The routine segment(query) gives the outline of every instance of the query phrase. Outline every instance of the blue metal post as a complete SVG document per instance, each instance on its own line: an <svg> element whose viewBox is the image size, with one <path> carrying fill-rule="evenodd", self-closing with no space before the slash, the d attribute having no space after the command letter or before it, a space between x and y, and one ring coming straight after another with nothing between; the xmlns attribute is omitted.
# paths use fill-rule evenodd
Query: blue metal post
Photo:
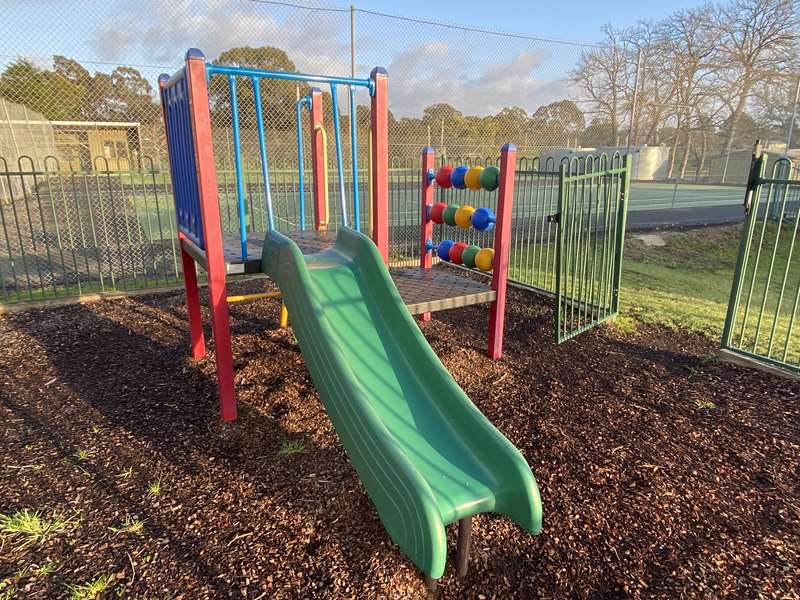
<svg viewBox="0 0 800 600"><path fill-rule="evenodd" d="M242 260L247 260L247 243L245 201L242 161L241 154L240 135L238 111L236 91L236 80L234 75L229 76L230 95L234 149L235 168L238 211L240 226L241 256Z"/></svg>
<svg viewBox="0 0 800 600"><path fill-rule="evenodd" d="M353 86L349 86L350 116L351 149L352 171L353 201L353 211L354 229L360 232L360 206L359 193L358 170L357 128L356 108L355 99L355 90Z"/></svg>
<svg viewBox="0 0 800 600"><path fill-rule="evenodd" d="M266 206L268 214L268 224L269 230L274 229L274 220L269 175L269 169L262 109L259 78L251 78L254 92L254 102L256 110L256 114L262 174L263 182L265 193Z"/></svg>
<svg viewBox="0 0 800 600"><path fill-rule="evenodd" d="M343 176L343 169L342 150L337 89L336 84L331 83L331 95L333 115L336 152L337 168L339 183L341 217L342 225L347 228L347 214L346 207L345 188Z"/></svg>
<svg viewBox="0 0 800 600"><path fill-rule="evenodd" d="M300 230L305 230L305 204L304 181L304 162L303 153L302 130L302 116L301 112L302 106L310 106L310 100L306 95L296 101L296 130L298 154L298 171L299 195Z"/></svg>

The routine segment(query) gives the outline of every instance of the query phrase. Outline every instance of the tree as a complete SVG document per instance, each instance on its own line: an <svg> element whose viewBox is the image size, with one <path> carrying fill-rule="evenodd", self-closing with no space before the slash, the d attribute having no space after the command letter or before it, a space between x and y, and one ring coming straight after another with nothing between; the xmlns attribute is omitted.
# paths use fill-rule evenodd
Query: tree
<svg viewBox="0 0 800 600"><path fill-rule="evenodd" d="M730 151L737 136L737 129L759 81L775 76L786 70L795 58L798 50L798 11L794 0L735 0L728 5L720 7L714 12L715 24L719 32L721 61L724 67L722 73L721 100L729 108L730 118L725 137L724 147L726 152Z"/></svg>
<svg viewBox="0 0 800 600"><path fill-rule="evenodd" d="M626 92L629 88L629 81L631 77L630 68L634 63L622 33L608 24L601 28L605 38L604 43L583 52L576 68L571 74L571 79L578 87L582 94L592 101L599 119L608 123L610 127L610 138L616 141L626 100Z"/></svg>
<svg viewBox="0 0 800 600"><path fill-rule="evenodd" d="M297 97L308 93L308 86L290 81L270 79L260 79L260 89L263 117L268 128L279 130L288 130L294 128L294 104ZM257 69L296 72L296 66L289 58L285 51L271 46L253 47L246 46L232 48L221 53L214 63L242 67L249 67ZM209 98L214 118L220 125L225 126L231 123L231 98L228 78L224 76L214 76L211 80ZM236 80L237 88L237 104L241 128L254 128L256 119L254 92L251 82L240 77Z"/></svg>
<svg viewBox="0 0 800 600"><path fill-rule="evenodd" d="M560 100L538 108L531 118L537 138L545 139L548 145L560 144L570 147L577 144L577 140L584 130L586 125L584 114L572 100Z"/></svg>
<svg viewBox="0 0 800 600"><path fill-rule="evenodd" d="M84 99L85 89L56 72L42 69L25 59L19 59L6 67L0 78L0 95L33 111L42 114L47 120L63 120L74 118Z"/></svg>

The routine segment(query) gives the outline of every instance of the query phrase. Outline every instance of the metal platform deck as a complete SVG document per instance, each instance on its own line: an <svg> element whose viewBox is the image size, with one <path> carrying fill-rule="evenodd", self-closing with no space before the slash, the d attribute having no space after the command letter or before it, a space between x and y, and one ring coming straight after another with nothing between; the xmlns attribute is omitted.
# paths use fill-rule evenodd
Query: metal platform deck
<svg viewBox="0 0 800 600"><path fill-rule="evenodd" d="M391 268L390 273L401 296L412 315L483 303L492 302L496 297L496 292L487 284L470 279L447 267L436 267L427 271L420 268ZM241 257L241 243L237 234L223 234L224 252L227 274L253 274L261 272L261 252L265 234L248 234L248 259L243 261ZM304 254L321 252L330 248L334 245L336 237L334 233L312 231L292 232L289 236L296 243ZM184 240L184 247L205 270L205 253L191 242Z"/></svg>

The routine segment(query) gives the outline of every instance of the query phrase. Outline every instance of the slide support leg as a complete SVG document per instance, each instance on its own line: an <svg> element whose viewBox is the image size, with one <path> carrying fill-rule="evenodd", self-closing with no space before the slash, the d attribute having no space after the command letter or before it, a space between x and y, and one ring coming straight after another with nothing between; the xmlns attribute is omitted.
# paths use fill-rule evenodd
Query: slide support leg
<svg viewBox="0 0 800 600"><path fill-rule="evenodd" d="M285 304L282 302L281 306L280 315L280 319L279 324L280 328L286 328L288 325L288 311Z"/></svg>
<svg viewBox="0 0 800 600"><path fill-rule="evenodd" d="M192 357L196 359L204 356L206 351L201 312L196 266L194 259L186 252L181 245L181 256L188 314L191 340L191 349Z"/></svg>
<svg viewBox="0 0 800 600"><path fill-rule="evenodd" d="M456 561L457 565L457 573L459 577L465 577L467 574L472 531L471 526L471 516L463 518L459 521L459 529L457 551Z"/></svg>

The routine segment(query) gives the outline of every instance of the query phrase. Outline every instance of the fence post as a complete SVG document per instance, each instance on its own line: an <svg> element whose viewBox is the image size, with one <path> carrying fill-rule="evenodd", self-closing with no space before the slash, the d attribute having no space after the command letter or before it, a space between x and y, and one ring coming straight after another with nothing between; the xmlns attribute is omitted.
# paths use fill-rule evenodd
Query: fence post
<svg viewBox="0 0 800 600"><path fill-rule="evenodd" d="M621 280L621 275L623 255L630 184L632 165L632 156L629 152L625 158L625 171L623 184L623 188L618 208L616 233L617 237L615 247L613 278L612 314L619 313L619 304Z"/></svg>
<svg viewBox="0 0 800 600"><path fill-rule="evenodd" d="M502 357L505 302L509 261L509 256L514 187L517 149L512 143L506 143L501 150L500 169L500 177L497 202L497 218L494 243L495 247L492 281L492 288L497 296L490 306L488 345L488 351L490 358L497 360Z"/></svg>
<svg viewBox="0 0 800 600"><path fill-rule="evenodd" d="M316 231L328 229L328 213L327 200L328 192L326 188L327 180L327 161L325 157L327 150L324 142L326 137L321 134L324 129L322 95L321 89L312 88L310 92L311 101L310 116L310 131L312 166L313 194L314 198L314 226Z"/></svg>
<svg viewBox="0 0 800 600"><path fill-rule="evenodd" d="M432 239L433 229L432 222L429 216L431 207L433 206L434 194L433 180L429 176L429 171L435 170L435 155L432 147L427 147L422 150L421 171L422 184L421 229L420 265L422 269L429 270L432 265L432 252L427 249L427 242ZM424 322L430 320L431 316L430 312L421 314L421 318Z"/></svg>
<svg viewBox="0 0 800 600"><path fill-rule="evenodd" d="M234 421L237 416L233 371L231 342L226 285L226 266L224 258L217 185L213 148L209 104L204 55L198 49L190 49L186 55L186 74L190 100L190 122L194 140L199 200L204 236L207 272L217 370L217 381L222 417L224 421Z"/></svg>
<svg viewBox="0 0 800 600"><path fill-rule="evenodd" d="M371 144L372 216L373 222L372 237L384 261L388 266L388 109L388 75L385 69L381 67L377 67L372 70L370 77L374 84L374 91L371 100Z"/></svg>

